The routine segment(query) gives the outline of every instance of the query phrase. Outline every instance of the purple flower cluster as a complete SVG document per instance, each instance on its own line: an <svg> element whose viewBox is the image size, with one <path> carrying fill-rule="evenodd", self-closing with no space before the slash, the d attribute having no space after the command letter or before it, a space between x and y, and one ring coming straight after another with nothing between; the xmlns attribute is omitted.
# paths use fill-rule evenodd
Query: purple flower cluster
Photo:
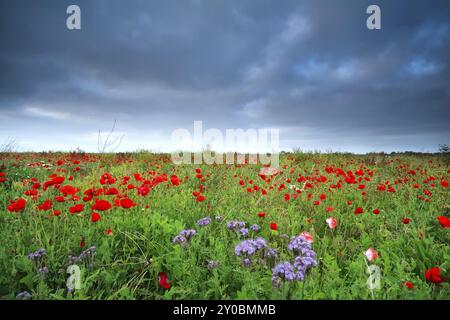
<svg viewBox="0 0 450 320"><path fill-rule="evenodd" d="M259 237L260 238L245 240L238 244L235 248L235 256L242 256L243 258L242 262L244 266L250 266L252 263L252 257L259 255L260 263L264 263L264 259L274 260L278 258L277 253L275 249L269 247L267 243L264 239Z"/></svg>
<svg viewBox="0 0 450 320"><path fill-rule="evenodd" d="M201 226L201 227L209 225L211 223L211 219L210 217L207 217L203 218L197 221L197 225Z"/></svg>
<svg viewBox="0 0 450 320"><path fill-rule="evenodd" d="M216 261L213 260L209 261L208 265L208 269L211 270L213 269L221 266L221 262L220 261Z"/></svg>
<svg viewBox="0 0 450 320"><path fill-rule="evenodd" d="M178 235L173 238L172 242L175 243L181 244L183 246L187 245L188 241L196 234L196 230L192 229L188 229L186 230L182 230Z"/></svg>
<svg viewBox="0 0 450 320"><path fill-rule="evenodd" d="M274 287L279 287L283 281L303 281L308 270L312 267L317 266L316 254L311 247L311 245L303 236L297 236L293 237L288 245L288 249L298 255L294 258L294 263L286 262L279 263L273 270L272 283Z"/></svg>
<svg viewBox="0 0 450 320"><path fill-rule="evenodd" d="M40 249L27 255L28 259L30 259L36 267L38 271L39 274L43 277L47 274L49 270L48 269L45 265L44 259L46 256L46 250L43 248Z"/></svg>
<svg viewBox="0 0 450 320"><path fill-rule="evenodd" d="M242 221L232 220L227 222L227 228L230 230L238 230L246 227L246 223Z"/></svg>
<svg viewBox="0 0 450 320"><path fill-rule="evenodd" d="M293 237L288 245L288 249L294 252L303 256L309 256L313 258L315 258L316 254L315 253L312 249L311 247L311 243L306 240L303 236L295 236L297 237Z"/></svg>
<svg viewBox="0 0 450 320"><path fill-rule="evenodd" d="M268 247L266 242L265 240L261 238L256 238L258 239L251 239L242 241L242 242L235 247L235 254L238 256L244 255L248 256L252 256L253 254L259 250L261 250Z"/></svg>
<svg viewBox="0 0 450 320"><path fill-rule="evenodd" d="M43 277L49 272L48 268L44 266L45 267L40 267L38 270L38 271L41 276L42 277Z"/></svg>
<svg viewBox="0 0 450 320"><path fill-rule="evenodd" d="M242 262L245 267L247 267L251 266L252 262L250 258L244 258Z"/></svg>
<svg viewBox="0 0 450 320"><path fill-rule="evenodd" d="M277 285L280 280L289 281L293 281L297 279L294 266L289 262L282 262L278 264L277 264L273 270L273 274L272 281L273 284L277 283Z"/></svg>
<svg viewBox="0 0 450 320"><path fill-rule="evenodd" d="M234 231L239 235L240 235L245 238L247 238L249 235L249 228L246 228L246 223L243 221L233 220L227 222L227 228Z"/></svg>
<svg viewBox="0 0 450 320"><path fill-rule="evenodd" d="M68 260L68 264L71 265L82 262L85 260L88 260L89 264L91 265L93 261L92 262L96 249L96 247L95 246L91 246L82 252L79 256L75 256L69 255Z"/></svg>
<svg viewBox="0 0 450 320"><path fill-rule="evenodd" d="M43 248L42 248L38 250L29 254L28 253L28 258L33 261L38 261L46 256L46 250Z"/></svg>
<svg viewBox="0 0 450 320"><path fill-rule="evenodd" d="M247 228L241 228L239 231L239 232L243 237L247 237L249 233L249 229Z"/></svg>
<svg viewBox="0 0 450 320"><path fill-rule="evenodd" d="M257 224L253 224L250 228L250 230L255 231L253 232L257 232L261 229L260 228Z"/></svg>
<svg viewBox="0 0 450 320"><path fill-rule="evenodd" d="M294 261L294 264L293 264L297 271L297 278L300 280L304 280L305 275L309 268L317 266L317 262L316 259L309 256L297 256Z"/></svg>
<svg viewBox="0 0 450 320"><path fill-rule="evenodd" d="M264 257L265 258L270 259L277 260L278 258L277 250L272 248L267 248L269 249L265 252Z"/></svg>

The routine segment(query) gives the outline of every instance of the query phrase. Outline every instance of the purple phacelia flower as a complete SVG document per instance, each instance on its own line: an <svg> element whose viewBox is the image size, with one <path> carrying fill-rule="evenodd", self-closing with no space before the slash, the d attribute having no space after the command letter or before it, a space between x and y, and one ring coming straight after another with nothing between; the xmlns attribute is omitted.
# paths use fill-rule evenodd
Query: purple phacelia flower
<svg viewBox="0 0 450 320"><path fill-rule="evenodd" d="M247 267L251 266L252 262L250 258L245 258L244 260L243 258L242 264L246 267Z"/></svg>
<svg viewBox="0 0 450 320"><path fill-rule="evenodd" d="M237 256L244 255L250 256L254 254L257 250L261 250L265 248L267 248L267 244L265 240L261 238L256 238L258 239L251 239L242 241L242 242L235 247L235 253Z"/></svg>
<svg viewBox="0 0 450 320"><path fill-rule="evenodd" d="M269 249L265 252L264 257L264 258L277 260L278 258L277 250L272 248L267 248Z"/></svg>
<svg viewBox="0 0 450 320"><path fill-rule="evenodd" d="M215 268L220 267L221 263L222 262L218 261L210 260L208 264L208 269L211 270Z"/></svg>
<svg viewBox="0 0 450 320"><path fill-rule="evenodd" d="M188 241L196 234L196 230L192 229L187 229L189 230L182 230L178 235L173 238L172 242L175 243L181 244L183 246L187 245Z"/></svg>
<svg viewBox="0 0 450 320"><path fill-rule="evenodd" d="M248 259L256 253L259 252L261 253L261 257L264 257L264 253L267 248L268 250L268 246L265 240L261 238L256 238L258 239L253 239L245 240L238 244L235 248L235 255L238 256L243 256L244 258L243 264L246 266L250 265L251 262L250 262L245 259Z"/></svg>
<svg viewBox="0 0 450 320"><path fill-rule="evenodd" d="M195 229L188 229L186 230L182 230L179 235L183 236L187 239L189 239L195 235L197 234L195 233L197 233Z"/></svg>
<svg viewBox="0 0 450 320"><path fill-rule="evenodd" d="M290 243L288 245L288 249L299 255L294 259L293 265L289 262L280 263L273 269L272 284L276 287L280 286L283 281L294 281L292 280L300 281L304 281L307 271L312 267L317 266L316 254L312 248L310 243L302 236L297 236L292 238Z"/></svg>
<svg viewBox="0 0 450 320"><path fill-rule="evenodd" d="M42 267L38 269L38 271L41 276L41 277L45 277L45 276L49 271L47 267Z"/></svg>
<svg viewBox="0 0 450 320"><path fill-rule="evenodd" d="M249 233L249 230L246 228L242 228L239 230L240 234L244 237L247 237Z"/></svg>
<svg viewBox="0 0 450 320"><path fill-rule="evenodd" d="M244 259L243 263L246 266L250 265L251 261L244 260L249 259L254 256L256 257L257 261L262 264L266 261L264 260L267 259L267 262L271 264L278 259L277 251L274 249L269 247L266 241L262 238L258 237L259 238L245 240L241 242L235 246L235 255L240 256Z"/></svg>
<svg viewBox="0 0 450 320"><path fill-rule="evenodd" d="M246 224L245 222L234 220L227 222L227 228L231 230L237 230L243 228L245 228Z"/></svg>
<svg viewBox="0 0 450 320"><path fill-rule="evenodd" d="M79 256L75 256L69 255L68 260L68 264L71 265L76 264L82 262L86 260L91 266L93 262L94 261L92 261L96 251L96 247L95 246L91 246L82 252L81 253Z"/></svg>
<svg viewBox="0 0 450 320"><path fill-rule="evenodd" d="M211 219L210 217L207 217L203 218L197 221L197 225L201 226L201 227L209 225L211 223Z"/></svg>
<svg viewBox="0 0 450 320"><path fill-rule="evenodd" d="M295 269L293 265L289 262L282 262L278 264L277 264L273 270L272 283L277 287L280 281L293 281L297 279Z"/></svg>
<svg viewBox="0 0 450 320"><path fill-rule="evenodd" d="M264 239L259 237L255 240L254 244L258 250L260 250L268 247L267 243Z"/></svg>
<svg viewBox="0 0 450 320"><path fill-rule="evenodd" d="M251 226L250 229L251 230L255 232L257 232L261 229L260 228L257 224L255 224Z"/></svg>
<svg viewBox="0 0 450 320"><path fill-rule="evenodd" d="M28 253L28 258L33 261L36 261L46 256L46 250L43 248L42 248L38 250L29 254Z"/></svg>
<svg viewBox="0 0 450 320"><path fill-rule="evenodd" d="M254 240L247 240L243 241L235 247L235 255L237 256L246 255L250 256L252 255L256 252L256 248L254 245Z"/></svg>
<svg viewBox="0 0 450 320"><path fill-rule="evenodd" d="M308 269L308 268L317 266L317 261L315 258L308 256L297 256L294 261L294 266L299 269L302 268Z"/></svg>
<svg viewBox="0 0 450 320"><path fill-rule="evenodd" d="M288 245L288 249L296 253L298 253L302 255L307 255L313 252L311 248L311 243L306 240L303 236L296 236L294 237L293 237Z"/></svg>

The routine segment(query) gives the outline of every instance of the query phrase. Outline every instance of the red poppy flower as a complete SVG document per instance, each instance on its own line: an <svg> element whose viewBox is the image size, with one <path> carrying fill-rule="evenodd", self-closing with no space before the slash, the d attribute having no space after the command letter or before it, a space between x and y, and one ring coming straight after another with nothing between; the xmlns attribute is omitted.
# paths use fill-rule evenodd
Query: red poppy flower
<svg viewBox="0 0 450 320"><path fill-rule="evenodd" d="M354 214L360 214L364 213L364 209L361 207L359 207L355 209Z"/></svg>
<svg viewBox="0 0 450 320"><path fill-rule="evenodd" d="M26 206L26 200L22 198L19 198L19 199L15 201L11 200L10 203L12 204L8 205L8 211L11 212L20 212L24 210Z"/></svg>
<svg viewBox="0 0 450 320"><path fill-rule="evenodd" d="M177 175L171 175L170 179L172 184L172 185L177 186L181 183L180 182L179 179Z"/></svg>
<svg viewBox="0 0 450 320"><path fill-rule="evenodd" d="M265 212L260 212L256 215L258 215L258 217L263 218L266 216Z"/></svg>
<svg viewBox="0 0 450 320"><path fill-rule="evenodd" d="M408 281L404 282L404 285L410 289L413 289L414 288L414 284Z"/></svg>
<svg viewBox="0 0 450 320"><path fill-rule="evenodd" d="M32 189L34 190L26 190L25 193L26 196L36 196L38 194L38 190Z"/></svg>
<svg viewBox="0 0 450 320"><path fill-rule="evenodd" d="M111 188L105 191L105 195L118 195L119 193L119 191L115 188Z"/></svg>
<svg viewBox="0 0 450 320"><path fill-rule="evenodd" d="M199 202L203 202L206 198L206 197L202 195L198 195L196 198L197 201Z"/></svg>
<svg viewBox="0 0 450 320"><path fill-rule="evenodd" d="M450 219L446 218L448 217L442 216L437 217L438 220L440 225L444 228L449 228L450 226Z"/></svg>
<svg viewBox="0 0 450 320"><path fill-rule="evenodd" d="M50 179L52 180L44 182L44 191L46 191L49 186L55 185L59 185L63 183L65 179L64 177L56 176L52 178Z"/></svg>
<svg viewBox="0 0 450 320"><path fill-rule="evenodd" d="M111 207L111 205L108 201L104 200L97 200L95 204L93 205L92 210L103 211L109 210Z"/></svg>
<svg viewBox="0 0 450 320"><path fill-rule="evenodd" d="M47 211L51 209L53 205L53 202L49 199L45 201L45 202L38 206L38 210L41 211Z"/></svg>
<svg viewBox="0 0 450 320"><path fill-rule="evenodd" d="M138 194L142 196L146 196L150 191L150 188L145 186L138 188Z"/></svg>
<svg viewBox="0 0 450 320"><path fill-rule="evenodd" d="M99 213L93 212L91 216L91 221L94 223L100 220L101 218L102 217L98 214Z"/></svg>
<svg viewBox="0 0 450 320"><path fill-rule="evenodd" d="M65 200L66 199L62 196L57 196L54 198L56 202L64 202Z"/></svg>
<svg viewBox="0 0 450 320"><path fill-rule="evenodd" d="M107 229L106 232L107 235L112 235L112 230L111 229Z"/></svg>
<svg viewBox="0 0 450 320"><path fill-rule="evenodd" d="M69 207L69 212L73 214L75 213L79 213L79 212L83 211L84 207L84 204L76 204L76 205L71 207L70 209Z"/></svg>
<svg viewBox="0 0 450 320"><path fill-rule="evenodd" d="M136 206L136 205L132 200L128 198L125 198L120 200L120 206L123 208L128 209L134 206Z"/></svg>
<svg viewBox="0 0 450 320"><path fill-rule="evenodd" d="M158 274L159 280L159 284L162 288L166 289L170 289L172 283L167 281L167 277L165 272L161 272Z"/></svg>
<svg viewBox="0 0 450 320"><path fill-rule="evenodd" d="M427 281L432 282L438 284L443 282L444 280L441 275L441 269L438 267L434 267L429 269L425 271L425 277Z"/></svg>
<svg viewBox="0 0 450 320"><path fill-rule="evenodd" d="M445 188L448 188L449 184L450 183L446 180L442 180L441 182L441 186Z"/></svg>
<svg viewBox="0 0 450 320"><path fill-rule="evenodd" d="M380 213L380 210L377 208L373 210L373 213L377 215Z"/></svg>
<svg viewBox="0 0 450 320"><path fill-rule="evenodd" d="M409 224L411 221L411 219L407 218L403 218L402 222L404 223L402 224Z"/></svg>
<svg viewBox="0 0 450 320"><path fill-rule="evenodd" d="M270 229L276 231L278 230L278 226L277 223L272 222L271 224L270 222Z"/></svg>
<svg viewBox="0 0 450 320"><path fill-rule="evenodd" d="M73 195L76 194L77 191L79 191L79 189L77 189L69 185L67 185L62 187L58 190L65 196L69 195Z"/></svg>

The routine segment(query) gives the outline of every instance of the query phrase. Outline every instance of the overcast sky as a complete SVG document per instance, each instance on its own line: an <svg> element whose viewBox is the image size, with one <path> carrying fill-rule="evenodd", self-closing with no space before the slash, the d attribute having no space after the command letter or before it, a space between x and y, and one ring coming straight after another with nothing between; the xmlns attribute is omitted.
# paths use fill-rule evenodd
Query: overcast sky
<svg viewBox="0 0 450 320"><path fill-rule="evenodd" d="M450 143L450 25L450 1L395 1L333 0L289 1L237 0L83 1L42 1L0 0L0 145L10 137L16 137L20 150L72 150L78 147L87 151L97 151L97 130L107 131L117 118L117 134L125 135L119 150L131 151L141 148L163 151L171 150L170 135L174 129L184 128L193 131L193 120L202 120L205 128L231 129L236 128L279 128L282 149L299 148L358 152L403 150L436 151L439 143ZM66 7L77 3L81 9L81 30L69 31L66 27ZM382 30L368 30L366 9L371 3L381 6Z"/></svg>

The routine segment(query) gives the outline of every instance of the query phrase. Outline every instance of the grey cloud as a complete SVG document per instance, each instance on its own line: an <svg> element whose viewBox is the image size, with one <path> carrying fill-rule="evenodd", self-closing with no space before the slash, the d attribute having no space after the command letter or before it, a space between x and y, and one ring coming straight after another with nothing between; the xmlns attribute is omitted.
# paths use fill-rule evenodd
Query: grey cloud
<svg viewBox="0 0 450 320"><path fill-rule="evenodd" d="M450 6L447 1L378 1L382 11L382 31L370 31L365 28L365 10L372 1L281 1L139 1L19 1L0 2L0 120L5 123L0 130L1 136L17 136L24 141L24 149L32 145L33 137L40 135L45 147L51 146L51 134L65 133L65 140L57 145L76 147L78 142L92 148L91 143L66 137L81 135L88 136L100 128L106 129L117 118L121 130L133 138L133 146L148 143L144 138L157 131L162 146L173 129L181 127L191 128L194 120L203 120L208 127L226 128L247 127L279 127L286 146L290 148L306 142L318 148L332 147L362 150L375 140L381 142L373 147L429 149L449 142L450 90L448 77L450 62L450 33L448 21ZM65 27L65 8L72 3L80 4L82 12L82 31L68 31Z"/></svg>

